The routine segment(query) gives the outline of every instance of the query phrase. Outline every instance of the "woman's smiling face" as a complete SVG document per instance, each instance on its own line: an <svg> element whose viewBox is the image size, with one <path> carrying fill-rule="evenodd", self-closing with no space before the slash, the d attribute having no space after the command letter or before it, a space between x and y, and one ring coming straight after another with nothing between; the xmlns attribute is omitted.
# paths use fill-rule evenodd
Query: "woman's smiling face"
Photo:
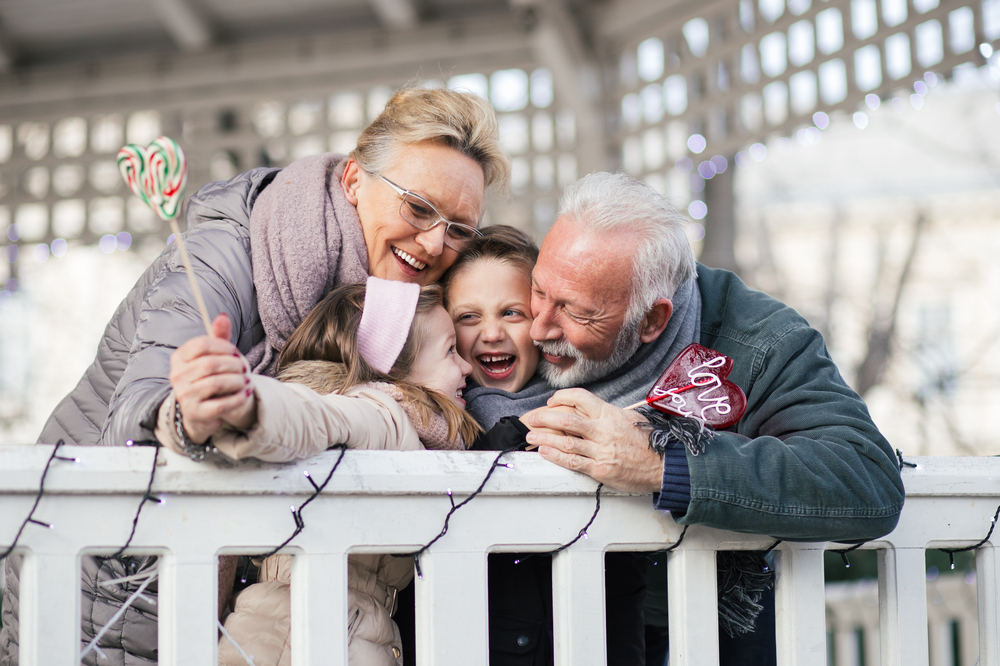
<svg viewBox="0 0 1000 666"><path fill-rule="evenodd" d="M531 340L530 282L523 269L495 259L477 259L461 267L449 283L447 299L450 313L455 324L459 354L472 365L472 378L481 385L516 393L535 374L540 352Z"/></svg>
<svg viewBox="0 0 1000 666"><path fill-rule="evenodd" d="M414 227L400 216L401 198L390 186L376 176L366 173L354 159L348 161L341 183L346 197L357 208L368 252L369 274L376 277L425 285L436 281L455 260L458 252L444 244L445 224L441 223L425 232ZM401 187L428 200L450 221L478 227L485 189L483 170L476 161L449 147L433 142L399 146L394 165L381 174Z"/></svg>

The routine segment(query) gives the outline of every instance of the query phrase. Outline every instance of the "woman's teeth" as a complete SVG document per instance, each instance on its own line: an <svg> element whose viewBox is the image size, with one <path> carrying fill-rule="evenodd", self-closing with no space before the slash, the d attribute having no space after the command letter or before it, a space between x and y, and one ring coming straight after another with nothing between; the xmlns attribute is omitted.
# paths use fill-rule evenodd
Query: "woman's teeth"
<svg viewBox="0 0 1000 666"><path fill-rule="evenodd" d="M392 250L395 255L410 265L416 270L423 270L427 265L427 264L418 260L411 255L397 248L393 247Z"/></svg>

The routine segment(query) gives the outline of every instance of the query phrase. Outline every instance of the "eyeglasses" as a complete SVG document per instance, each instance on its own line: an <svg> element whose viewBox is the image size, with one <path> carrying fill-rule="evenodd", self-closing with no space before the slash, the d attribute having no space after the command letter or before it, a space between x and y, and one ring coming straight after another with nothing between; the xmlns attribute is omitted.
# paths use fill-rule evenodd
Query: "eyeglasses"
<svg viewBox="0 0 1000 666"><path fill-rule="evenodd" d="M373 174L383 181L401 197L401 204L399 210L400 216L411 225L420 230L427 231L435 227L444 222L446 229L443 242L450 248L460 251L474 238L483 234L477 229L468 225L447 220L438 210L435 206L422 197L401 187L379 174Z"/></svg>

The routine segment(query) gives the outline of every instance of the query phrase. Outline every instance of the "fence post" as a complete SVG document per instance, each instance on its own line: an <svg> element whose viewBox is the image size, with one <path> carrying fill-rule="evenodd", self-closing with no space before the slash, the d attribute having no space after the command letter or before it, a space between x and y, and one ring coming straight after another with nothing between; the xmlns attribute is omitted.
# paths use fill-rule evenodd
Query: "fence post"
<svg viewBox="0 0 1000 666"><path fill-rule="evenodd" d="M776 553L775 625L776 629L776 642L779 666L813 666L826 663L825 599L822 544L785 544Z"/></svg>
<svg viewBox="0 0 1000 666"><path fill-rule="evenodd" d="M997 555L997 548L992 544L985 544L976 550L976 574L979 614L979 666L1000 666L1000 586L1000 559Z"/></svg>
<svg viewBox="0 0 1000 666"><path fill-rule="evenodd" d="M605 552L598 550L589 550L574 547L554 555L552 562L554 641L555 663L561 666L599 666L606 663Z"/></svg>
<svg viewBox="0 0 1000 666"><path fill-rule="evenodd" d="M308 554L299 552L292 555L291 586L291 656L293 666L309 666L315 664L347 664L348 594L347 555L343 553L323 554Z"/></svg>
<svg viewBox="0 0 1000 666"><path fill-rule="evenodd" d="M923 548L907 547L890 547L878 550L878 562L881 659L883 666L927 666L929 662L927 613L925 552Z"/></svg>
<svg viewBox="0 0 1000 666"><path fill-rule="evenodd" d="M417 663L422 664L461 664L465 666L488 666L487 552L446 551L436 543L434 547L421 556L420 563L423 577L416 580L416 601Z"/></svg>
<svg viewBox="0 0 1000 666"><path fill-rule="evenodd" d="M216 666L218 642L218 559L214 553L174 553L169 551L159 557L158 568L158 653L160 666Z"/></svg>
<svg viewBox="0 0 1000 666"><path fill-rule="evenodd" d="M75 553L42 553L26 552L20 571L19 582L19 663L23 666L51 666L57 664L78 664L81 647L81 626L79 614L81 606L81 576L78 557Z"/></svg>
<svg viewBox="0 0 1000 666"><path fill-rule="evenodd" d="M719 646L717 592L716 551L709 549L687 548L683 546L669 553L667 574L668 580L669 644L669 662L671 666L717 666L719 662Z"/></svg>

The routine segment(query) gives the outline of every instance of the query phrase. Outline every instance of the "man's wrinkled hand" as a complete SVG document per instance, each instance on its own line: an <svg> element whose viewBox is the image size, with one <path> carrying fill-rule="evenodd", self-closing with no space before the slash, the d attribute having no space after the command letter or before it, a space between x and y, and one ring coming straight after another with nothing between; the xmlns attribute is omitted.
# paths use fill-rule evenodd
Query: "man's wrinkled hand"
<svg viewBox="0 0 1000 666"><path fill-rule="evenodd" d="M644 419L641 415L626 411L609 404L584 389L565 389L557 392L548 400L547 407L530 412L523 417L525 424L532 430L526 437L528 443L537 446L542 457L565 468L583 473L607 485L620 490L637 492L653 492L661 489L663 474L663 462L659 455L649 447L647 433L633 424Z"/></svg>

